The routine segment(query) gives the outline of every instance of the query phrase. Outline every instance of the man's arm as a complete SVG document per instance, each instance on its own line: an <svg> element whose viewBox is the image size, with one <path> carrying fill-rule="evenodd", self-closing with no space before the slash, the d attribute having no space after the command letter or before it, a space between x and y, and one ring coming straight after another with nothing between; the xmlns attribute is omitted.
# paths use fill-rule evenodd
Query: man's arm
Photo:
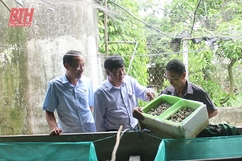
<svg viewBox="0 0 242 161"><path fill-rule="evenodd" d="M217 115L218 111L217 109L213 110L208 110L208 115L209 119Z"/></svg>
<svg viewBox="0 0 242 161"><path fill-rule="evenodd" d="M89 106L91 111L92 113L94 109L94 106Z"/></svg>
<svg viewBox="0 0 242 161"><path fill-rule="evenodd" d="M51 131L50 132L51 135L61 135L59 134L63 131L59 128L58 127L56 121L56 119L53 112L47 111L46 112L46 118L47 122L50 127Z"/></svg>
<svg viewBox="0 0 242 161"><path fill-rule="evenodd" d="M88 102L91 112L93 112L94 108L94 91L92 82L89 78L88 91Z"/></svg>
<svg viewBox="0 0 242 161"><path fill-rule="evenodd" d="M144 101L146 101L146 102L154 99L156 94L155 95L155 91L151 88L148 88L142 85L140 85L138 81L134 78L130 76L129 76L131 89L132 87L134 91L131 92L134 92L129 94L135 94L135 97Z"/></svg>
<svg viewBox="0 0 242 161"><path fill-rule="evenodd" d="M94 94L94 118L96 126L97 132L107 131L106 130L104 126L104 122L105 108L103 104L101 99L102 99L101 95L103 94L101 92L97 90Z"/></svg>
<svg viewBox="0 0 242 161"><path fill-rule="evenodd" d="M206 103L208 115L209 119L217 115L218 111L213 102L209 96L206 92L202 90L203 94L200 95L201 99L200 101L204 103L205 105Z"/></svg>

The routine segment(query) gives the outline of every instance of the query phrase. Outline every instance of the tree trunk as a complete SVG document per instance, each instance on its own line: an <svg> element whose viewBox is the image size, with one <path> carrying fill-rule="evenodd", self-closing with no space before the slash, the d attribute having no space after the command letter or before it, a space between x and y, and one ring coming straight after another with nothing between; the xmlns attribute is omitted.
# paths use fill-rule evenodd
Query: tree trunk
<svg viewBox="0 0 242 161"><path fill-rule="evenodd" d="M229 88L229 94L233 94L234 90L234 81L232 69L234 64L235 64L236 60L237 59L232 59L229 65L228 66L228 74L230 83Z"/></svg>

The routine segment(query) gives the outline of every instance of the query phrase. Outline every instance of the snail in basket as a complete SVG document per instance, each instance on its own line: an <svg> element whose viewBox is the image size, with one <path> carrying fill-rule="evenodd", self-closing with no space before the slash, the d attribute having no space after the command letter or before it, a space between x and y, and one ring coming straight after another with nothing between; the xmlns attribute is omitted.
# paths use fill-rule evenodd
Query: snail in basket
<svg viewBox="0 0 242 161"><path fill-rule="evenodd" d="M180 122L182 121L190 115L194 110L192 108L184 107L182 108L181 108L175 113L171 115L171 116L167 119L172 121L175 122Z"/></svg>
<svg viewBox="0 0 242 161"><path fill-rule="evenodd" d="M163 103L161 104L157 107L156 108L152 108L151 110L146 113L149 114L150 114L154 116L159 116L161 114L170 107L171 107L171 105L167 103Z"/></svg>

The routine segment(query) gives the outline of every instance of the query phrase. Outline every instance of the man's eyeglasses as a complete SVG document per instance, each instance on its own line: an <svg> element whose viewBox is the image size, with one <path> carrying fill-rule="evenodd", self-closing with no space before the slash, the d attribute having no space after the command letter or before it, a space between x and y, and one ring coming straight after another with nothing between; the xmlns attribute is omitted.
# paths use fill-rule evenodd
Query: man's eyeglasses
<svg viewBox="0 0 242 161"><path fill-rule="evenodd" d="M181 76L171 76L165 75L165 78L171 81L173 81L171 80L175 81L179 80Z"/></svg>

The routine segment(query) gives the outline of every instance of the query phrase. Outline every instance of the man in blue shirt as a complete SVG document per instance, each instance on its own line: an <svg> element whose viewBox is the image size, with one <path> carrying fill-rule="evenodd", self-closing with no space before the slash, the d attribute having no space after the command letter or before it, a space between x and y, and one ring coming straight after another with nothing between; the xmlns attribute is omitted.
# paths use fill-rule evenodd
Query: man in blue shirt
<svg viewBox="0 0 242 161"><path fill-rule="evenodd" d="M171 85L162 91L160 94L165 94L177 96L186 99L198 101L203 103L206 105L208 113L208 117L211 118L217 115L218 111L211 99L210 99L208 95L202 88L195 85L190 82L186 79L186 74L185 65L180 61L176 59L173 59L167 63L166 70L166 74L167 78Z"/></svg>
<svg viewBox="0 0 242 161"><path fill-rule="evenodd" d="M44 102L43 108L46 112L46 119L51 129L50 134L55 135L59 135L63 132L64 133L73 133L92 132L96 132L96 129L92 112L94 102L93 97L93 89L92 84L89 78L83 76L84 66L84 59L79 51L71 50L64 55L63 60L63 64L66 70L65 74L54 79L49 81L46 95ZM55 109L57 111L58 119L58 124L54 113Z"/></svg>
<svg viewBox="0 0 242 161"><path fill-rule="evenodd" d="M105 71L106 69L107 78L100 86L94 94L94 117L96 125L97 131L117 131L122 124L124 129L133 128L137 125L138 121L133 116L133 111L138 109L141 111L138 107L138 99L142 100L147 101L154 99L155 95L154 89L153 91L139 84L137 80L125 74L124 63L122 57L118 56L111 56L105 60L104 65Z"/></svg>

